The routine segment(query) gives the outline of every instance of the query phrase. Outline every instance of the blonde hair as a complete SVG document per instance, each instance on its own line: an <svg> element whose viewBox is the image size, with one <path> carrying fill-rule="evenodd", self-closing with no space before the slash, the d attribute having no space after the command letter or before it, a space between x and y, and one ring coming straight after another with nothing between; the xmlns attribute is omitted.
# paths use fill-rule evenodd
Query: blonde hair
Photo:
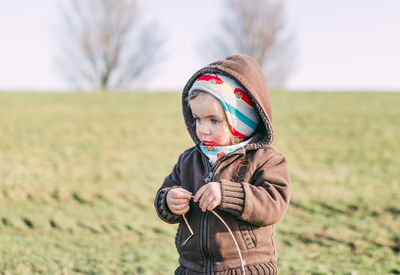
<svg viewBox="0 0 400 275"><path fill-rule="evenodd" d="M224 112L223 118L224 116L224 126L230 135L230 137L232 144L237 144L242 142L246 140L246 138L241 138L233 136L229 128L229 124L227 120L225 112ZM209 93L199 90L194 90L187 96L186 100L189 107L190 109L190 101L202 94L206 94L210 95ZM218 99L211 95L213 97L217 100L221 107L223 107L222 106L218 100Z"/></svg>

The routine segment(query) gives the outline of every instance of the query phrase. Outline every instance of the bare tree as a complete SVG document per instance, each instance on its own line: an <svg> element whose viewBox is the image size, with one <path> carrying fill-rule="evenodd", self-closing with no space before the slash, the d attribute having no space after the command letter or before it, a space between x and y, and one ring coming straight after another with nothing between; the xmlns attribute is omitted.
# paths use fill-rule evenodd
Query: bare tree
<svg viewBox="0 0 400 275"><path fill-rule="evenodd" d="M160 59L160 50L163 40L157 33L157 26L153 23L144 23L138 0L68 0L61 8L67 35L61 39L61 55L59 60L61 71L67 78L83 88L100 89L105 90L126 87L141 76Z"/></svg>
<svg viewBox="0 0 400 275"><path fill-rule="evenodd" d="M237 53L241 53L249 55L256 59L264 71L272 87L277 88L282 88L291 72L294 70L294 56L293 37L286 29L284 17L284 7L281 1L271 0L253 0L249 1L237 0L226 0L225 5L224 16L221 21L221 26L222 30L216 35L212 37L211 43L216 43L211 47L213 56L223 57Z"/></svg>

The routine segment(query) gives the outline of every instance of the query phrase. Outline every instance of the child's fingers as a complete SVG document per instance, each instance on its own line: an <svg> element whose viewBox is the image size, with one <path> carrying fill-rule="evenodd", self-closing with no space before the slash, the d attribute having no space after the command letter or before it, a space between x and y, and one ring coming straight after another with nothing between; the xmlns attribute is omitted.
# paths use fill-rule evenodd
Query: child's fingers
<svg viewBox="0 0 400 275"><path fill-rule="evenodd" d="M180 204L172 204L173 208L177 210L181 210L188 206L189 204L187 201L186 203Z"/></svg>
<svg viewBox="0 0 400 275"><path fill-rule="evenodd" d="M191 193L187 191L183 193L180 189L185 190L181 188L177 188L169 191L167 195L166 201L169 208L174 214L176 214L180 215L174 210L178 209L180 211L185 207L187 207L191 198Z"/></svg>
<svg viewBox="0 0 400 275"><path fill-rule="evenodd" d="M209 205L214 201L214 197L211 195L207 196L205 195L204 194L200 200L199 206L202 210L203 212L207 210Z"/></svg>
<svg viewBox="0 0 400 275"><path fill-rule="evenodd" d="M172 198L169 200L171 204L177 205L188 204L189 202L189 200L187 199L176 199Z"/></svg>
<svg viewBox="0 0 400 275"><path fill-rule="evenodd" d="M194 201L199 202L199 206L202 210L203 212L207 210L211 210L221 204L221 199L220 184L216 182L211 182L206 185L202 186L196 194Z"/></svg>
<svg viewBox="0 0 400 275"><path fill-rule="evenodd" d="M179 189L179 192L177 189L177 191L173 193L173 198L178 199L186 199L190 200L192 196L192 195L193 194L188 191L184 189Z"/></svg>
<svg viewBox="0 0 400 275"><path fill-rule="evenodd" d="M199 200L199 204L200 208L204 208L205 209L208 204L212 201L214 196L210 191L210 189L209 191L208 189L204 191L200 199Z"/></svg>
<svg viewBox="0 0 400 275"><path fill-rule="evenodd" d="M199 189L195 195L194 200L194 202L198 202L200 200L204 193L207 189L207 185L202 186L200 189Z"/></svg>
<svg viewBox="0 0 400 275"><path fill-rule="evenodd" d="M210 211L214 209L218 206L218 202L215 200L213 200L207 207L206 209Z"/></svg>
<svg viewBox="0 0 400 275"><path fill-rule="evenodd" d="M173 211L173 213L177 215L181 215L185 214L189 211L190 207L188 206L187 205L184 209L178 210Z"/></svg>

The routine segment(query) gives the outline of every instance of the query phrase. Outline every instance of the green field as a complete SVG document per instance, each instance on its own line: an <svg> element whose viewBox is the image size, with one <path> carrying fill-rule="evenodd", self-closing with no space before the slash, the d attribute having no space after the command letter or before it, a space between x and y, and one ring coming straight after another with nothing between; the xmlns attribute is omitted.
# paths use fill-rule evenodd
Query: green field
<svg viewBox="0 0 400 275"><path fill-rule="evenodd" d="M161 221L154 212L153 199L156 191L182 151L192 145L181 116L180 93L72 93L68 94L0 93L0 274L172 274L177 264L177 255L174 245L175 225L169 225ZM278 226L276 236L278 247L280 274L400 274L400 93L300 93L276 92L272 94L275 134L274 146L287 156L292 179L292 200L288 213Z"/></svg>

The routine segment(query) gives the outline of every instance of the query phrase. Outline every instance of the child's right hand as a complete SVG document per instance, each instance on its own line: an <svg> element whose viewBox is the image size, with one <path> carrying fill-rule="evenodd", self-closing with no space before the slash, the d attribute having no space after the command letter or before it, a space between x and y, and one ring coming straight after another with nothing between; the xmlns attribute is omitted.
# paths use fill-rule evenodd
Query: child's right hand
<svg viewBox="0 0 400 275"><path fill-rule="evenodd" d="M167 199L166 197L167 204L171 212L177 215L182 215L188 212L190 208L189 206L189 202L192 197L192 193L182 188L174 188L170 190L169 190L167 194Z"/></svg>

